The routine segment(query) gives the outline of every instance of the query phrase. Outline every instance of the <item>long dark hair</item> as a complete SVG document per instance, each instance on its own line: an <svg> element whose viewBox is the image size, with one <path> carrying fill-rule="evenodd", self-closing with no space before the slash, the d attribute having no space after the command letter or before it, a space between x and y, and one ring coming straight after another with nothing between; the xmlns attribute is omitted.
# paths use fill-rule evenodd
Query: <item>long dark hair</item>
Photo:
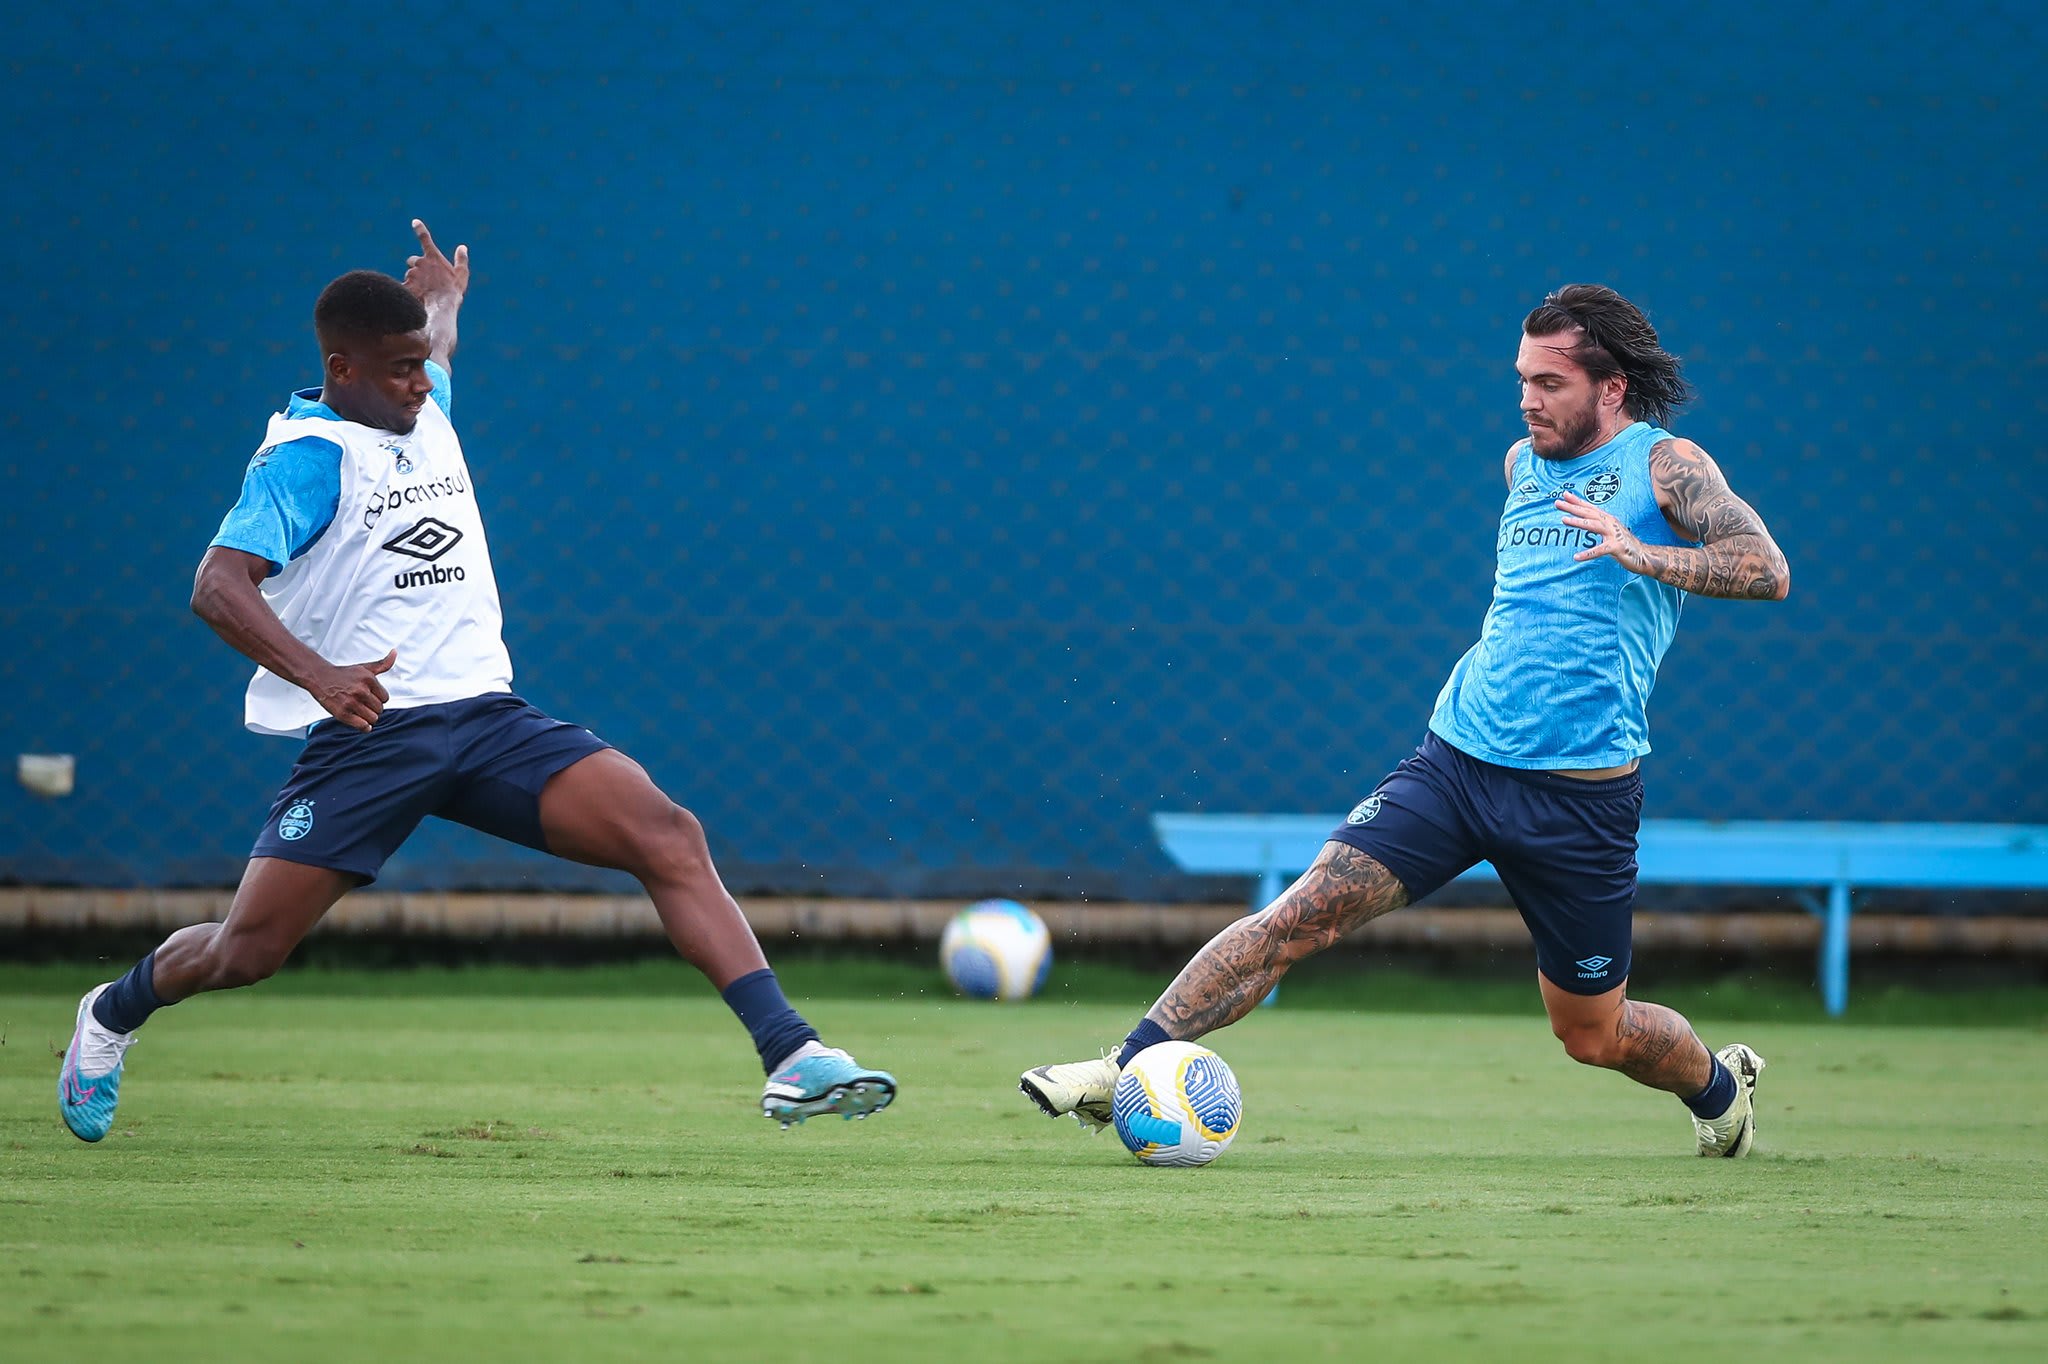
<svg viewBox="0 0 2048 1364"><path fill-rule="evenodd" d="M1675 410L1691 400L1696 392L1681 375L1679 359L1662 348L1655 330L1640 309L1607 286L1574 283L1555 290L1524 320L1524 334L1541 337L1577 330L1582 335L1571 356L1597 380L1618 374L1628 381L1622 409L1630 417L1663 427Z"/></svg>

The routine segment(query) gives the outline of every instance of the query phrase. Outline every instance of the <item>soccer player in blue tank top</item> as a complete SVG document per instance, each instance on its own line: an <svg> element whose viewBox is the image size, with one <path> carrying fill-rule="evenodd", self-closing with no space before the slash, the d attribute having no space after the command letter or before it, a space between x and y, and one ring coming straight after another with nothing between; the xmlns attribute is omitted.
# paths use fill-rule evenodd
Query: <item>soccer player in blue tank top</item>
<svg viewBox="0 0 2048 1364"><path fill-rule="evenodd" d="M751 1036L768 1077L761 1108L785 1127L825 1112L863 1118L892 1101L896 1082L829 1047L784 997L744 916L717 876L699 821L660 791L641 767L584 729L549 718L511 693L496 585L466 462L448 419L456 319L471 277L466 246L449 259L415 220L419 248L403 280L363 270L330 283L314 309L324 386L296 394L249 465L242 494L197 570L192 609L260 668L249 688L247 725L258 732L305 737L306 745L267 817L225 921L181 928L124 975L85 994L59 1077L60 1116L80 1139L100 1141L113 1121L126 1051L153 1012L202 992L247 986L270 976L341 895L369 881L423 818L433 814L579 862L629 871L641 882L676 950L715 985Z"/></svg>
<svg viewBox="0 0 2048 1364"><path fill-rule="evenodd" d="M1741 1042L1711 1053L1676 1011L1627 996L1627 985L1648 693L1686 595L1781 601L1790 587L1787 562L1756 512L1734 493L1706 451L1661 426L1692 393L1641 310L1609 288L1575 284L1555 291L1526 318L1516 363L1528 436L1507 452L1494 593L1478 642L1456 665L1439 698L1422 745L1354 809L1305 874L1264 911L1233 923L1201 949L1113 1056L1027 1070L1020 1086L1047 1114L1073 1113L1088 1126L1107 1123L1119 1068L1145 1047L1168 1039L1193 1040L1242 1018L1298 963L1364 923L1426 895L1483 858L1498 870L1535 940L1539 989L1554 1032L1571 1057L1678 1096L1689 1109L1700 1156L1743 1157L1754 1141L1754 1088L1764 1060Z"/></svg>

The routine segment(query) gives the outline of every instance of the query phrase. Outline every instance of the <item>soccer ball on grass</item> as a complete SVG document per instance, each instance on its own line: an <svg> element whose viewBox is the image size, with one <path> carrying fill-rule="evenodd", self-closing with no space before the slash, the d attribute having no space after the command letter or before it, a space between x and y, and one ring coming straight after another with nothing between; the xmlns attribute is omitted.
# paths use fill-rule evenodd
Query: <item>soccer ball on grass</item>
<svg viewBox="0 0 2048 1364"><path fill-rule="evenodd" d="M1229 1066L1215 1052L1191 1042L1169 1041L1144 1049L1123 1068L1113 1095L1113 1124L1124 1145L1145 1165L1191 1167L1208 1164L1224 1152L1234 1139L1242 1113L1241 1091Z"/></svg>

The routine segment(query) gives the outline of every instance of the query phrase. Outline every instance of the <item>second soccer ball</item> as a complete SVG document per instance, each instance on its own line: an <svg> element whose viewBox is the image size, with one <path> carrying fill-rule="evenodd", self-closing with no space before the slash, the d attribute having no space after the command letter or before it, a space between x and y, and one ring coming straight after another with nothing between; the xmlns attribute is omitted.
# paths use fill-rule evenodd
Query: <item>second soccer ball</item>
<svg viewBox="0 0 2048 1364"><path fill-rule="evenodd" d="M1027 999L1045 984L1052 957L1049 931L1043 921L1026 906L1007 899L990 899L965 907L948 922L942 937L940 955L947 976L957 993L973 998L1009 1001Z"/></svg>

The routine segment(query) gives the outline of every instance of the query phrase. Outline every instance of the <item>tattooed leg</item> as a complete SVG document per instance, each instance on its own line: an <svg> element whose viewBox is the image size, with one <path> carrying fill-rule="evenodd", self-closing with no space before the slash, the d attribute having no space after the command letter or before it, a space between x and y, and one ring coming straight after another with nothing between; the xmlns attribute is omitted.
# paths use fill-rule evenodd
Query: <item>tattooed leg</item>
<svg viewBox="0 0 2048 1364"><path fill-rule="evenodd" d="M1408 903L1402 884L1379 862L1344 843L1327 842L1313 866L1263 912L1237 920L1214 937L1187 965L1146 1015L1178 1040L1193 1040L1238 1020L1259 1003L1294 964L1330 946L1354 928Z"/></svg>
<svg viewBox="0 0 2048 1364"><path fill-rule="evenodd" d="M1627 999L1625 984L1598 996L1575 995L1561 989L1539 974L1539 983L1554 1032L1574 1059L1586 1064L1617 1070L1646 1086L1684 1096L1697 1094L1713 1075L1711 1057L1684 1017L1665 1006Z"/></svg>

